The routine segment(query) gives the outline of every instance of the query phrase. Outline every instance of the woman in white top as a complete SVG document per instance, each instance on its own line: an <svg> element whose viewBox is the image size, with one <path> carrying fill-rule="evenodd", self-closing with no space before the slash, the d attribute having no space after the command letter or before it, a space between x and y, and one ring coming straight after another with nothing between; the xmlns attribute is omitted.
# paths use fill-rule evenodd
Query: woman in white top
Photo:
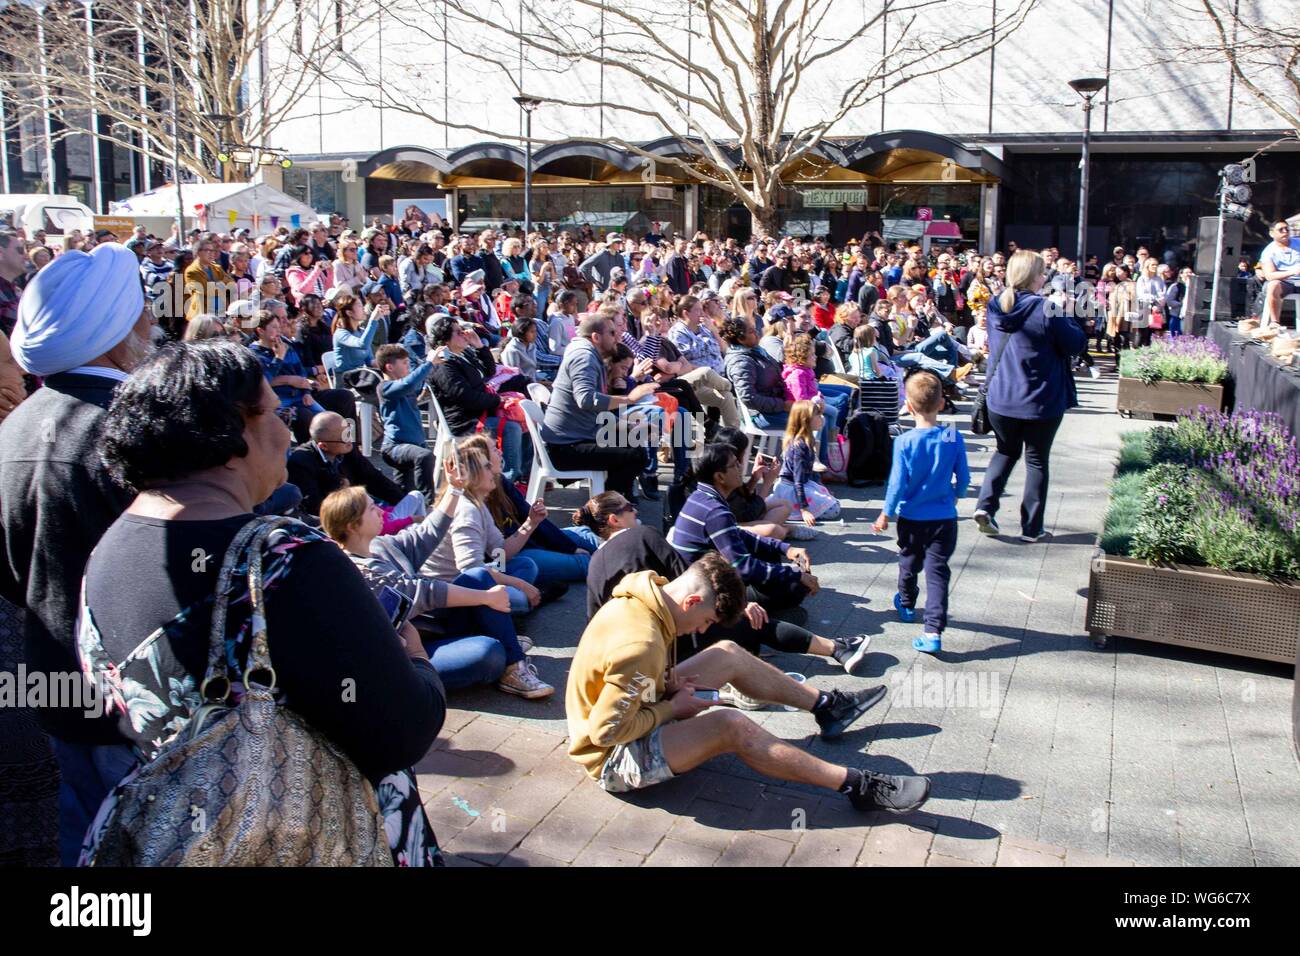
<svg viewBox="0 0 1300 956"><path fill-rule="evenodd" d="M1141 273L1136 282L1137 306L1137 317L1131 323L1132 330L1137 333L1134 337L1138 346L1150 345L1152 334L1150 319L1153 307L1158 307L1162 305L1167 284L1158 274L1159 261L1149 256L1142 264Z"/></svg>
<svg viewBox="0 0 1300 956"><path fill-rule="evenodd" d="M457 444L456 453L461 472L465 477L465 493L459 503L450 529L423 567L425 573L448 582L473 569L485 567L497 584L505 585L509 594L512 614L524 614L541 603L541 593L533 583L538 577L538 566L530 558L519 556L535 529L546 516L546 507L540 500L534 504L527 518L516 532L507 539L498 528L486 501L499 484L489 459L466 439Z"/></svg>
<svg viewBox="0 0 1300 956"><path fill-rule="evenodd" d="M368 271L359 264L358 257L358 246L355 240L347 240L341 243L338 256L333 265L333 275L335 287L347 287L354 295L358 294L360 289L369 279Z"/></svg>

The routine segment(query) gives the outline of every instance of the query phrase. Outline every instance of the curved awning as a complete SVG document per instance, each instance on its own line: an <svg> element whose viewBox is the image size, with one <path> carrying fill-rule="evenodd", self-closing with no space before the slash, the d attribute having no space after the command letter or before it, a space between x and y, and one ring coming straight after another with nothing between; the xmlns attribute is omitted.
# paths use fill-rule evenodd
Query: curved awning
<svg viewBox="0 0 1300 956"><path fill-rule="evenodd" d="M950 170L954 166L970 175L960 178L978 181L1002 181L1008 173L1001 161L983 148L969 148L957 141L935 133L917 130L898 130L871 134L843 148L845 167L884 181L908 179L943 181L952 177L943 175L945 167Z"/></svg>

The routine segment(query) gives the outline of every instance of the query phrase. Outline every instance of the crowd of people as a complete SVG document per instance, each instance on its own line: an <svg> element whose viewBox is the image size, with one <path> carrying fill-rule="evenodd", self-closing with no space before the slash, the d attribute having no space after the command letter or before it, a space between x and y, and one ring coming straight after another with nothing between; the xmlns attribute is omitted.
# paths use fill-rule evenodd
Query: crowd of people
<svg viewBox="0 0 1300 956"><path fill-rule="evenodd" d="M730 752L762 774L841 791L855 808L910 812L928 798L928 779L833 764L770 734L738 711L776 704L810 712L823 739L837 738L885 696L884 686L824 691L760 660L760 648L819 656L863 677L869 639L806 631L801 606L821 589L806 543L841 512L834 486L846 478L846 440L858 415L875 416L893 440L878 532L896 522L900 557L896 614L915 622L923 572L927 591L917 651L941 650L958 510L970 480L961 434L937 420L970 395L969 376L982 371L995 447L974 518L991 535L1010 470L1025 457L1021 541L1042 541L1052 438L1075 398L1074 367L1090 363L1088 336L1114 349L1180 333L1186 282L1142 250L1081 268L1050 250L987 254L886 243L874 235L836 249L824 240L596 237L371 227L357 234L336 218L307 228L170 237L99 235L46 256L40 238L0 232L0 527L5 624L21 629L28 670L83 674L110 690L107 712L93 719L74 706L42 707L31 727L32 807L49 799L58 762L58 858L92 860L121 779L177 740L198 707L219 572L234 573L225 639L236 686L248 676L258 629L243 528L278 515L264 567L267 635L281 701L336 744L377 790L394 860L411 866L439 861L410 770L437 737L451 692L477 684L535 701L555 694L529 658L528 614L585 581L588 611L564 693L571 756L608 792L645 788ZM543 458L557 469L597 473L604 487L564 523L526 485ZM639 523L640 499L662 500L662 528ZM376 462L357 441L372 423L382 434ZM339 706L339 681L354 681L355 703Z"/></svg>

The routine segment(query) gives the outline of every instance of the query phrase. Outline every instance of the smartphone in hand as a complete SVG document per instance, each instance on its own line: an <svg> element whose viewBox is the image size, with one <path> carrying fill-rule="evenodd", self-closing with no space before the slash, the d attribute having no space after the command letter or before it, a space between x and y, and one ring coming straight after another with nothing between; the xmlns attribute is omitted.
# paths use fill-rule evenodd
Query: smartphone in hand
<svg viewBox="0 0 1300 956"><path fill-rule="evenodd" d="M713 703L718 703L720 699L719 691L715 689L696 689L693 697Z"/></svg>

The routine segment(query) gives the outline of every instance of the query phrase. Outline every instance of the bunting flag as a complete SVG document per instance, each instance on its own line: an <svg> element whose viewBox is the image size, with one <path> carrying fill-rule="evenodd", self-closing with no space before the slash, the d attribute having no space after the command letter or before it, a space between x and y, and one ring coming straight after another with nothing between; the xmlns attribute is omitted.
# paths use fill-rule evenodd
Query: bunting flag
<svg viewBox="0 0 1300 956"><path fill-rule="evenodd" d="M276 215L272 215L270 218L271 226L273 230L277 228L280 217Z"/></svg>
<svg viewBox="0 0 1300 956"><path fill-rule="evenodd" d="M292 228L296 229L300 227L301 223L301 218L299 214L294 214L290 216Z"/></svg>
<svg viewBox="0 0 1300 956"><path fill-rule="evenodd" d="M207 207L203 204L196 204L195 207L198 223L198 228L206 230L207 226Z"/></svg>
<svg viewBox="0 0 1300 956"><path fill-rule="evenodd" d="M232 229L235 225L238 217L238 212L234 209L229 209L227 213L229 224Z"/></svg>

